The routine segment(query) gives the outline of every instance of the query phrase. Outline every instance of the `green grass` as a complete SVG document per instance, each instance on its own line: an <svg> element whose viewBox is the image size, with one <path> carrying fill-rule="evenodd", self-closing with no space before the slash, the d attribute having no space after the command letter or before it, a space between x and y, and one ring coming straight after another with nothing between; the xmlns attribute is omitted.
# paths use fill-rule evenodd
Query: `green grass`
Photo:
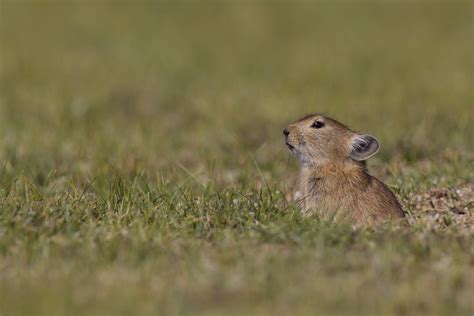
<svg viewBox="0 0 474 316"><path fill-rule="evenodd" d="M157 2L130 2L20 1L2 0L0 10L0 315L223 315L403 315L407 314L468 315L473 314L474 272L474 184L473 5L471 1L331 2ZM405 228L388 225L376 230L358 230L301 216L291 198L299 166L282 145L281 131L286 124L309 112L324 112L360 131L378 136L383 148L369 164L372 172L391 186L404 206L412 226Z"/></svg>

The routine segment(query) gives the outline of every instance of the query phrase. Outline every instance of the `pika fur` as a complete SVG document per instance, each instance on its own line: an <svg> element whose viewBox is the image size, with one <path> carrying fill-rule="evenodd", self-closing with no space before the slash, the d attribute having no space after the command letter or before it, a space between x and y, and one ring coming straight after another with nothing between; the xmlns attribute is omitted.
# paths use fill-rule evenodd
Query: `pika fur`
<svg viewBox="0 0 474 316"><path fill-rule="evenodd" d="M379 142L372 136L364 134L358 134L340 122L322 115L314 114L309 115L286 127L283 131L285 142L291 153L298 158L301 164L301 171L299 189L304 213L318 212L321 217L339 222L347 221L356 226L373 226L392 219L399 219L405 216L400 204L395 196L385 184L368 173L366 161L379 151Z"/></svg>

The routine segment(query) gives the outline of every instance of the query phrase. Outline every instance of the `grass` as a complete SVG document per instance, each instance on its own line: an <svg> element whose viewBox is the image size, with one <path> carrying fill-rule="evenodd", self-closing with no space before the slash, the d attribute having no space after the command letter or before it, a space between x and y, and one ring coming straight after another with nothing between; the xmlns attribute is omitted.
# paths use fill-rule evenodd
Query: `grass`
<svg viewBox="0 0 474 316"><path fill-rule="evenodd" d="M473 160L473 4L469 1L359 3L261 2L119 2L3 1L0 9L0 315L135 315L139 314L190 315L312 315L316 314L385 315L425 314L434 315L471 315L474 309ZM388 225L376 230L359 230L320 221L317 217L302 217L291 198L298 166L282 145L281 129L288 123L309 112L324 112L360 131L378 136L383 148L369 164L372 172L391 186L403 204L412 225L408 229Z"/></svg>

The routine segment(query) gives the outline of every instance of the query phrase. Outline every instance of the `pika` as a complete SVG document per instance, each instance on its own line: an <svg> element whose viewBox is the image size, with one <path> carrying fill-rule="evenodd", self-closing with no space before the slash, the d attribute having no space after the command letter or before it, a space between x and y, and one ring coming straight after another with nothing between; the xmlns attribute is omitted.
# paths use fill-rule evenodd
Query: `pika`
<svg viewBox="0 0 474 316"><path fill-rule="evenodd" d="M323 218L339 222L347 222L356 226L371 227L389 220L404 218L404 213L400 204L395 196L384 183L368 173L366 161L377 153L379 149L379 143L376 138L370 135L356 133L340 122L322 115L313 114L304 117L294 123L287 126L283 131L286 145L292 154L297 157L301 164L301 171L299 189L303 213L317 212Z"/></svg>

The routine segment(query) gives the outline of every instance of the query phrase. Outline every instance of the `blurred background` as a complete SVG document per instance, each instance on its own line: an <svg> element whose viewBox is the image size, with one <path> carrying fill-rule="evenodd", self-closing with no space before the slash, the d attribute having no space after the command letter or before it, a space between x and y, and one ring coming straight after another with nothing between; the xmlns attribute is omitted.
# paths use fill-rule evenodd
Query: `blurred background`
<svg viewBox="0 0 474 316"><path fill-rule="evenodd" d="M108 162L119 168L152 170L175 168L177 162L191 169L211 164L229 169L236 169L249 160L249 153L266 169L287 165L288 155L282 144L281 130L288 123L307 113L320 112L333 116L360 132L370 133L380 138L383 147L377 158L386 161L396 158L408 161L428 159L450 150L466 152L473 148L473 26L471 1L398 1L379 3L370 1L356 2L251 2L188 1L179 3L139 1L89 1L85 3L62 1L1 1L1 45L0 154L12 164L26 164L33 169L94 173L101 163Z"/></svg>

